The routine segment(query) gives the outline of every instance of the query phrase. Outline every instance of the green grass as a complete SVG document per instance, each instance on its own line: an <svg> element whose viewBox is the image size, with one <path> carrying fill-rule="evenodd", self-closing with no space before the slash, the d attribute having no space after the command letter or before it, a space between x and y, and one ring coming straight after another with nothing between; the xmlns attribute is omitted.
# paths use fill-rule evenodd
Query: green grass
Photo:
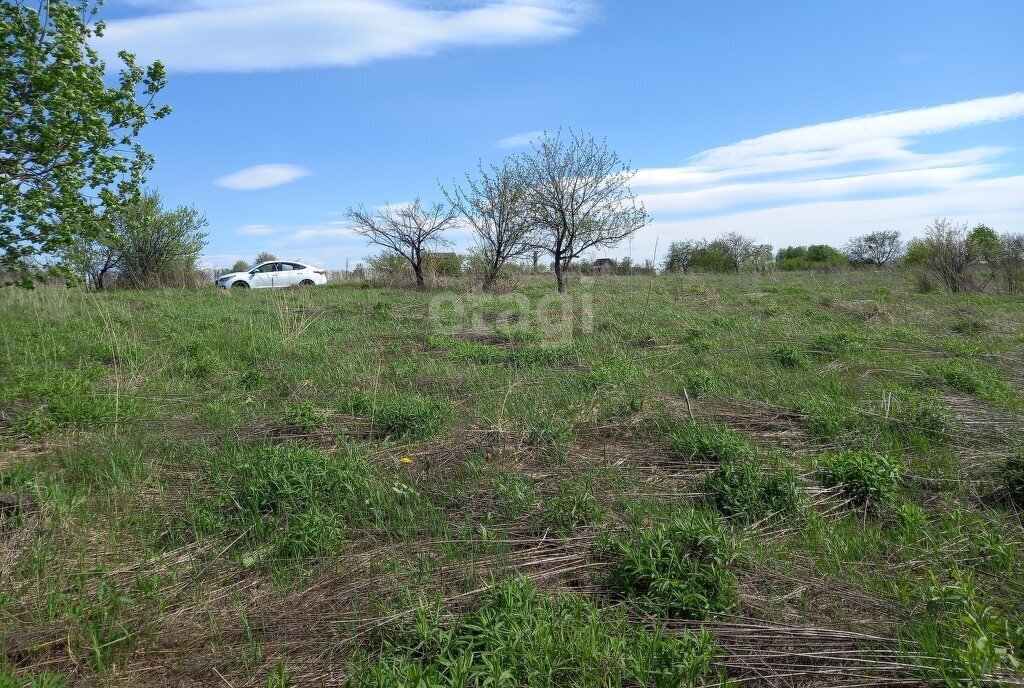
<svg viewBox="0 0 1024 688"><path fill-rule="evenodd" d="M526 278L514 294L394 290L356 282L319 289L220 293L212 289L91 293L51 288L0 293L0 685L317 685L326 676L360 685L426 684L447 685L676 685L790 681L812 685L850 674L881 685L923 678L937 685L996 685L1022 680L1019 620L1024 617L1024 461L1020 456L1024 305L1016 297L920 293L902 272L598 278L556 298L548 278ZM854 632L859 641L784 634L788 626ZM718 632L737 613L750 632Z"/></svg>
<svg viewBox="0 0 1024 688"><path fill-rule="evenodd" d="M647 628L632 625L620 609L604 609L575 595L543 593L527 581L514 580L494 586L471 614L455 615L432 609L418 609L414 618L383 636L378 651L380 662L348 684L354 687L380 687L400 685L459 686L635 686L678 687L704 685L716 677L711 663L719 651L708 633L674 633L657 624Z"/></svg>

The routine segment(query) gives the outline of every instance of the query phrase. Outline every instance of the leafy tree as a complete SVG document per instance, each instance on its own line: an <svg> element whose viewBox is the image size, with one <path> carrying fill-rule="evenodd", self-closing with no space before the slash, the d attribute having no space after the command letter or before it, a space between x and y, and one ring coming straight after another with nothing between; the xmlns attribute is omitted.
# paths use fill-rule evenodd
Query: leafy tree
<svg viewBox="0 0 1024 688"><path fill-rule="evenodd" d="M257 265L261 263L270 261L274 261L278 260L277 256L273 253L266 251L258 253L254 260L253 265Z"/></svg>
<svg viewBox="0 0 1024 688"><path fill-rule="evenodd" d="M1001 250L1001 244L999 235L992 229L982 224L977 224L967 236L967 240L973 253L977 256L978 259L992 265L997 261Z"/></svg>
<svg viewBox="0 0 1024 688"><path fill-rule="evenodd" d="M858 264L870 264L879 267L899 258L903 254L904 246L898 231L878 231L851 239L845 248L845 252L851 262Z"/></svg>
<svg viewBox="0 0 1024 688"><path fill-rule="evenodd" d="M669 272L681 272L688 274L691 262L695 253L700 246L700 242L692 240L687 240L683 241L675 241L670 243L666 257L663 262L664 269Z"/></svg>
<svg viewBox="0 0 1024 688"><path fill-rule="evenodd" d="M102 242L111 225L108 216L138 193L154 159L136 142L142 128L151 121L165 116L170 110L153 102L167 81L160 61L141 68L129 52L118 53L124 65L114 86L105 85L106 66L90 43L102 35L104 26L97 18L98 0L50 0L46 2L7 0L0 4L0 31L4 37L0 47L0 216L0 267L24 276L19 283L28 286L47 271L40 264L45 259L54 260L48 270L70 276L70 266L60 258L79 248Z"/></svg>
<svg viewBox="0 0 1024 688"><path fill-rule="evenodd" d="M241 272L249 270L249 265L246 261L242 260L237 260L234 264L231 269L232 272Z"/></svg>
<svg viewBox="0 0 1024 688"><path fill-rule="evenodd" d="M66 263L86 274L89 282L95 288L101 290L108 286L107 277L117 275L118 285L140 287L181 282L194 276L197 261L206 243L206 234L201 231L207 224L206 218L193 207L181 206L172 210L164 210L159 194L151 191L143 193L129 202L121 204L106 214L111 225L101 238L91 241L81 238L62 254Z"/></svg>
<svg viewBox="0 0 1024 688"><path fill-rule="evenodd" d="M452 191L441 189L449 203L463 216L475 233L477 240L476 254L484 265L483 290L489 290L509 262L527 255L532 250L532 229L520 172L514 160L506 159L500 166L492 165L487 169L479 162L476 177L467 174L464 188L455 186Z"/></svg>
<svg viewBox="0 0 1024 688"><path fill-rule="evenodd" d="M534 146L533 152L519 157L518 165L532 223L537 229L537 247L552 255L558 291L565 292L564 274L573 262L592 249L613 247L633 234L648 221L647 211L628 187L635 173L604 141L598 142L591 136L570 131L566 138L560 131L554 135L545 134Z"/></svg>
<svg viewBox="0 0 1024 688"><path fill-rule="evenodd" d="M347 216L354 226L355 233L365 238L371 243L383 247L387 253L399 256L409 263L415 273L417 287L425 286L424 260L428 251L437 246L451 244L443 236L444 232L453 226L458 216L457 210L440 202L425 207L418 196L412 203L396 207L389 205L382 209L370 210L362 206L348 209Z"/></svg>

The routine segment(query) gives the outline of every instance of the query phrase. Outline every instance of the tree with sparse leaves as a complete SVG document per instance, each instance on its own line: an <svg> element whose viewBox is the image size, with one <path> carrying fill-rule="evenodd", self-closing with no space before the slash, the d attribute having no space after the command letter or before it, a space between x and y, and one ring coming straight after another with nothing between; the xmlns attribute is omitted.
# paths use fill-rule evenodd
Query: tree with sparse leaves
<svg viewBox="0 0 1024 688"><path fill-rule="evenodd" d="M118 54L124 65L114 86L105 84L107 68L90 43L103 34L103 22L96 19L100 0L6 0L0 4L0 146L0 268L20 275L19 283L28 286L47 272L70 275L70 266L59 258L81 239L89 244L110 234L109 214L138 195L153 159L137 141L143 126L166 115L170 110L153 102L167 81L161 62L141 67L127 51Z"/></svg>
<svg viewBox="0 0 1024 688"><path fill-rule="evenodd" d="M670 273L677 272L688 274L691 262L694 255L701 245L699 241L689 240L682 241L674 241L670 243L666 257L663 262L663 266L666 271Z"/></svg>
<svg viewBox="0 0 1024 688"><path fill-rule="evenodd" d="M261 252L255 257L253 265L257 265L264 262L274 261L278 260L277 256L273 253L266 251Z"/></svg>
<svg viewBox="0 0 1024 688"><path fill-rule="evenodd" d="M415 275L417 287L425 286L424 262L429 251L439 246L451 244L444 237L444 232L454 225L458 217L458 210L439 202L426 207L418 197L411 203L398 206L389 205L375 210L368 209L362 205L357 208L348 208L346 215L353 226L353 231L373 244L380 246L387 252L408 262Z"/></svg>
<svg viewBox="0 0 1024 688"><path fill-rule="evenodd" d="M591 136L570 131L566 137L560 131L553 135L545 134L534 145L533 152L520 156L518 163L531 221L537 232L536 246L552 255L558 292L565 291L565 273L574 260L593 249L614 247L648 223L648 216L644 206L631 191L629 185L635 173L604 141L599 142Z"/></svg>
<svg viewBox="0 0 1024 688"><path fill-rule="evenodd" d="M231 269L232 272L241 272L249 270L249 265L246 261L242 260L237 260L234 264Z"/></svg>
<svg viewBox="0 0 1024 688"><path fill-rule="evenodd" d="M453 185L453 190L441 189L449 203L458 211L473 230L477 240L475 253L483 267L483 290L489 290L510 261L526 256L532 248L532 226L527 211L526 198L518 168L513 160L507 159L499 166L494 164L485 169L482 162L478 164L477 175L467 174L464 187Z"/></svg>
<svg viewBox="0 0 1024 688"><path fill-rule="evenodd" d="M847 244L845 252L852 263L880 267L899 258L904 253L904 245L899 231L883 231L874 232L851 239Z"/></svg>
<svg viewBox="0 0 1024 688"><path fill-rule="evenodd" d="M742 265L750 259L755 247L754 240L736 232L726 232L711 243L718 247L731 270L738 274Z"/></svg>

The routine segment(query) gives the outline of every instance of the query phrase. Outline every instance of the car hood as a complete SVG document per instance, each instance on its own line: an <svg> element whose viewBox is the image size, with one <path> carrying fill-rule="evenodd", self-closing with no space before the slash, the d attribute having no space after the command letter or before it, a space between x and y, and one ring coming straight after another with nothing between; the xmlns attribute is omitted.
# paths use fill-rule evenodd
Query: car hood
<svg viewBox="0 0 1024 688"><path fill-rule="evenodd" d="M227 280L239 277L247 274L247 272L234 272L232 273L224 274L217 278L218 281L223 280Z"/></svg>

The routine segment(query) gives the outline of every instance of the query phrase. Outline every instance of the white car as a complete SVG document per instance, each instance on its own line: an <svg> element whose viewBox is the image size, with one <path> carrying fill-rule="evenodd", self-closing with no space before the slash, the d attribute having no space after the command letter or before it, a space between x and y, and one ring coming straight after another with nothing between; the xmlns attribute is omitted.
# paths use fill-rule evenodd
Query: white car
<svg viewBox="0 0 1024 688"><path fill-rule="evenodd" d="M246 271L230 273L217 278L215 285L222 288L265 288L324 285L327 281L325 270L292 261L269 261L258 264Z"/></svg>

